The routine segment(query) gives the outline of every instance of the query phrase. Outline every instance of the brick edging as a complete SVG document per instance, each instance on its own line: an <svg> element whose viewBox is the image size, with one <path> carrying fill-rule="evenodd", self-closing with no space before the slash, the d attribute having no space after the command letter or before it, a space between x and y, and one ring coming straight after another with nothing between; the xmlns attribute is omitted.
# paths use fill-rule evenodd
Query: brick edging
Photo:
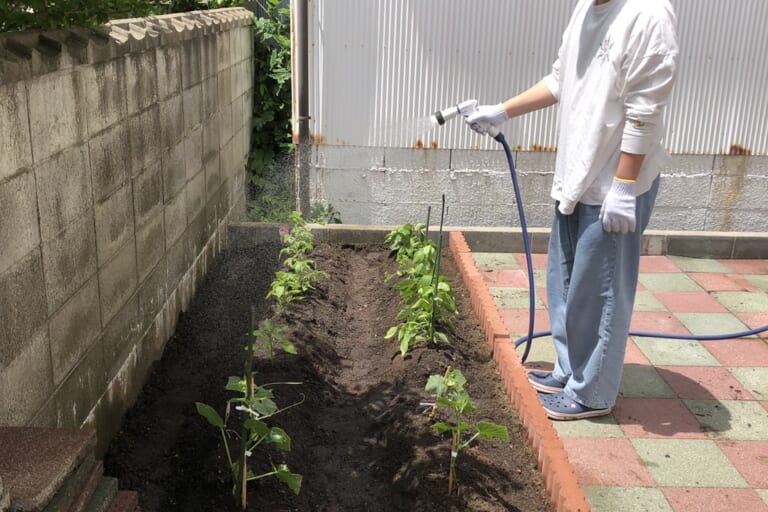
<svg viewBox="0 0 768 512"><path fill-rule="evenodd" d="M528 383L526 371L519 359L510 336L475 262L462 232L450 232L449 237L450 251L470 296L473 310L485 335L486 342L493 352L493 357L499 369L505 390L527 433L527 437L537 458L540 471L551 500L552 510L559 512L590 512L590 507L578 482L563 445L540 403L536 392Z"/></svg>

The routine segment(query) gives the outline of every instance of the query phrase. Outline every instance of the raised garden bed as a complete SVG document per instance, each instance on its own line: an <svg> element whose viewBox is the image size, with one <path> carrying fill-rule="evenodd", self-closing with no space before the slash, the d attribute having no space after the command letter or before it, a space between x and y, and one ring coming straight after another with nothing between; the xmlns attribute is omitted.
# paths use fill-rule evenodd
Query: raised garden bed
<svg viewBox="0 0 768 512"><path fill-rule="evenodd" d="M302 385L275 388L276 400L282 406L304 401L274 419L293 439L290 453L259 451L254 458L271 454L275 463L285 463L304 478L298 497L274 479L249 484L248 510L289 511L549 511L549 500L523 429L501 387L499 376L449 253L445 250L441 270L455 290L458 311L456 335L450 335L451 345L438 349L417 348L402 359L396 342L383 340L400 308L398 293L384 283L386 273L393 273L398 267L384 246L349 247L320 244L312 254L318 268L330 274L304 302L294 303L278 321L287 327L299 354L295 356L279 353L271 363L264 353L256 357L257 382L300 381ZM165 353L105 457L106 473L118 477L123 488L139 491L143 512L174 510L201 511L237 510L231 491L232 486L219 432L198 415L193 404L199 400L222 410L231 394L223 389L228 376L242 374L243 352L253 304L259 320L274 315L264 298L278 266L279 241L231 251L211 270L189 311L183 314ZM478 443L460 454L456 497L446 495L451 439L433 433L421 403L433 400L423 389L430 374L442 374L449 364L467 376L467 389L478 408L472 419L487 420L508 427L511 442Z"/></svg>

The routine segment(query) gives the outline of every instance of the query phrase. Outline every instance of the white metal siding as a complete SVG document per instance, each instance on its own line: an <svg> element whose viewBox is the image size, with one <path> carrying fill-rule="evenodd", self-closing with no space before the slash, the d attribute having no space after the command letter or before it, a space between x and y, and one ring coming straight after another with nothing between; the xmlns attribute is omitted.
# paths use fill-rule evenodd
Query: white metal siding
<svg viewBox="0 0 768 512"><path fill-rule="evenodd" d="M493 148L498 146L489 137L479 137L456 119L442 128L426 131L429 113L472 97L483 103L499 102L535 83L548 72L560 43L560 37L577 0L309 0L310 82L310 130L315 139L329 144L386 147ZM678 15L681 52L679 78L666 116L668 149L674 153L726 154L734 143L756 154L768 154L768 132L765 126L768 108L764 90L768 77L768 33L763 26L768 19L768 0L672 0ZM556 109L549 109L507 123L503 129L511 145L526 149L556 146Z"/></svg>

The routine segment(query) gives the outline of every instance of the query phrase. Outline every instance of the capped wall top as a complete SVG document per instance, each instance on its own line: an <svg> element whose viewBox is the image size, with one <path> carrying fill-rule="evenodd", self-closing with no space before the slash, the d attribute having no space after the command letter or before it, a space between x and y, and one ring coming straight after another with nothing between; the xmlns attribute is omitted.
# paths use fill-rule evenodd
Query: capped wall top
<svg viewBox="0 0 768 512"><path fill-rule="evenodd" d="M16 32L0 34L0 85L16 82L55 71L67 69L78 65L98 63L130 53L140 53L155 47L177 44L181 42L250 25L254 13L242 7L234 7L203 11L195 11L148 17L112 20L105 24L102 30L93 30L76 27L65 30Z"/></svg>

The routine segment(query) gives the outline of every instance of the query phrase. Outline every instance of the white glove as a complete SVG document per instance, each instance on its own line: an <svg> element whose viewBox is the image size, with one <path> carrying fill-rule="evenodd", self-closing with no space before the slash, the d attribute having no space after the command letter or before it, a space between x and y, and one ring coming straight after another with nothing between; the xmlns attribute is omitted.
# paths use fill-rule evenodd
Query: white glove
<svg viewBox="0 0 768 512"><path fill-rule="evenodd" d="M495 105L484 105L478 106L476 111L471 114L467 117L465 122L475 131L485 136L490 126L496 127L502 124L508 119L502 102Z"/></svg>
<svg viewBox="0 0 768 512"><path fill-rule="evenodd" d="M618 232L623 233L634 232L636 228L636 190L637 184L633 181L622 180L615 178L611 187L603 202L599 217L606 232Z"/></svg>

